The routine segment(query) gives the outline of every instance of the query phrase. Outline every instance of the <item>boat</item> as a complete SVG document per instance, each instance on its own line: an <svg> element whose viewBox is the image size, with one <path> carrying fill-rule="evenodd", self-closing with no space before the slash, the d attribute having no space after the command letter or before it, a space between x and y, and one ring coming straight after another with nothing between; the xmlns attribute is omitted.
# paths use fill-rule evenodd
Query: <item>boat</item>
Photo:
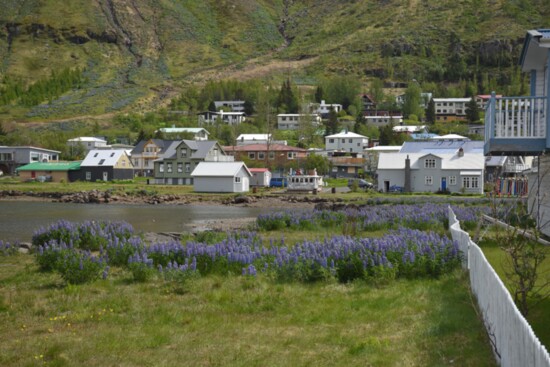
<svg viewBox="0 0 550 367"><path fill-rule="evenodd" d="M318 192L322 191L324 184L322 176L318 176L316 169L312 170L307 174L303 174L301 169L299 169L287 176L288 187L287 188L287 192L312 192L315 194Z"/></svg>

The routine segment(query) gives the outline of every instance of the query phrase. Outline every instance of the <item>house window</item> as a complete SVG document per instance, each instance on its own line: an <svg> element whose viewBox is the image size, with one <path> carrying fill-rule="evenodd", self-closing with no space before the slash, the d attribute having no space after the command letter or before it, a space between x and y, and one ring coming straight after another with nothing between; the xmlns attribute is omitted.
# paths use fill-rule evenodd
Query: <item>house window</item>
<svg viewBox="0 0 550 367"><path fill-rule="evenodd" d="M110 155L110 157L114 157L115 153L113 151Z"/></svg>
<svg viewBox="0 0 550 367"><path fill-rule="evenodd" d="M167 172L170 173L172 172L172 163L167 163Z"/></svg>
<svg viewBox="0 0 550 367"><path fill-rule="evenodd" d="M86 171L86 180L89 181L91 180L91 173L90 171Z"/></svg>
<svg viewBox="0 0 550 367"><path fill-rule="evenodd" d="M433 184L433 176L425 176L425 185L430 186L434 185Z"/></svg>
<svg viewBox="0 0 550 367"><path fill-rule="evenodd" d="M435 159L431 158L427 158L425 161L425 168L435 168L436 166L435 162L436 163Z"/></svg>
<svg viewBox="0 0 550 367"><path fill-rule="evenodd" d="M260 160L264 160L265 158L265 153L261 152L258 152L258 159Z"/></svg>
<svg viewBox="0 0 550 367"><path fill-rule="evenodd" d="M182 158L186 158L187 156L187 149L181 149L181 156Z"/></svg>
<svg viewBox="0 0 550 367"><path fill-rule="evenodd" d="M182 173L183 171L183 164L180 162L178 162L177 165L177 171L178 173Z"/></svg>
<svg viewBox="0 0 550 367"><path fill-rule="evenodd" d="M94 158L98 156L98 153L95 153L94 156Z"/></svg>
<svg viewBox="0 0 550 367"><path fill-rule="evenodd" d="M449 185L454 185L452 186L456 185L457 182L456 177L457 176L449 176Z"/></svg>
<svg viewBox="0 0 550 367"><path fill-rule="evenodd" d="M329 139L329 143L334 143L334 139Z"/></svg>
<svg viewBox="0 0 550 367"><path fill-rule="evenodd" d="M164 172L164 165L165 164L161 163L159 165L159 172L162 172L160 173Z"/></svg>
<svg viewBox="0 0 550 367"><path fill-rule="evenodd" d="M256 159L255 158L255 152L249 152L248 154L248 158L252 160Z"/></svg>
<svg viewBox="0 0 550 367"><path fill-rule="evenodd" d="M341 139L341 141L344 145L345 142L345 139Z"/></svg>
<svg viewBox="0 0 550 367"><path fill-rule="evenodd" d="M479 178L477 177L463 177L463 187L467 189L477 189L479 186Z"/></svg>
<svg viewBox="0 0 550 367"><path fill-rule="evenodd" d="M349 138L348 143L352 143L353 142L351 138L350 140Z"/></svg>
<svg viewBox="0 0 550 367"><path fill-rule="evenodd" d="M138 159L135 159L134 161L134 165L137 166L139 165L139 163Z"/></svg>
<svg viewBox="0 0 550 367"><path fill-rule="evenodd" d="M185 172L188 173L190 172L191 168L191 167L190 163L185 163Z"/></svg>
<svg viewBox="0 0 550 367"><path fill-rule="evenodd" d="M98 163L98 165L103 165L103 164L105 161L105 159L101 159Z"/></svg>
<svg viewBox="0 0 550 367"><path fill-rule="evenodd" d="M288 152L287 157L289 159L294 159L295 157L295 153L293 152Z"/></svg>
<svg viewBox="0 0 550 367"><path fill-rule="evenodd" d="M241 182L241 178L237 176L235 178L235 183L240 183Z"/></svg>
<svg viewBox="0 0 550 367"><path fill-rule="evenodd" d="M275 152L269 152L269 159L273 160L275 157Z"/></svg>

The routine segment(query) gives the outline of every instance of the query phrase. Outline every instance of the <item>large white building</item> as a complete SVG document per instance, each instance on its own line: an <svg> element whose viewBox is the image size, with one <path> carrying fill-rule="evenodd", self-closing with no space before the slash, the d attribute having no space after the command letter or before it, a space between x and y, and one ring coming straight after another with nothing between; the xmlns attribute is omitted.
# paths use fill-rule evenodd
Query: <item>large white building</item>
<svg viewBox="0 0 550 367"><path fill-rule="evenodd" d="M331 135L325 137L325 148L328 150L335 150L361 154L363 153L364 149L368 147L368 137L361 135L348 131L343 131L339 133Z"/></svg>
<svg viewBox="0 0 550 367"><path fill-rule="evenodd" d="M392 187L396 186L411 192L430 192L443 191L482 194L484 181L485 158L483 154L483 141L472 141L454 140L448 141L405 142L398 153L380 153L377 169L378 181L378 188L386 192L391 191Z"/></svg>

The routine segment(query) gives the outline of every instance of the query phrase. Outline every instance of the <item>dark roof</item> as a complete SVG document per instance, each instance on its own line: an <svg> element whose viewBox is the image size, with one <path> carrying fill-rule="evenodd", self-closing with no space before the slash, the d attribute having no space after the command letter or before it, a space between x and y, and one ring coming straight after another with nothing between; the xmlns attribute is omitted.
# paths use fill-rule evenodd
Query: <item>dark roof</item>
<svg viewBox="0 0 550 367"><path fill-rule="evenodd" d="M161 149L160 153L164 153L167 148L174 142L177 141L179 142L181 140L176 140L156 139L149 139L145 140L142 140L132 149L131 154L138 154L143 153L144 148L146 144L150 141L151 141Z"/></svg>

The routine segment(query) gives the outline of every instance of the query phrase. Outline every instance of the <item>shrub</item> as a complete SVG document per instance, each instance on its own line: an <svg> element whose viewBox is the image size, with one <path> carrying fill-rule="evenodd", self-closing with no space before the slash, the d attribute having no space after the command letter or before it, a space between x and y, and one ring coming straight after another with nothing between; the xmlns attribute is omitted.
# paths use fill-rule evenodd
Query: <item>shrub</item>
<svg viewBox="0 0 550 367"><path fill-rule="evenodd" d="M93 256L89 252L71 251L66 251L57 261L56 269L58 270L64 280L69 284L80 284L90 282L96 280L101 276L105 277L104 272L106 267L106 263L103 259Z"/></svg>

